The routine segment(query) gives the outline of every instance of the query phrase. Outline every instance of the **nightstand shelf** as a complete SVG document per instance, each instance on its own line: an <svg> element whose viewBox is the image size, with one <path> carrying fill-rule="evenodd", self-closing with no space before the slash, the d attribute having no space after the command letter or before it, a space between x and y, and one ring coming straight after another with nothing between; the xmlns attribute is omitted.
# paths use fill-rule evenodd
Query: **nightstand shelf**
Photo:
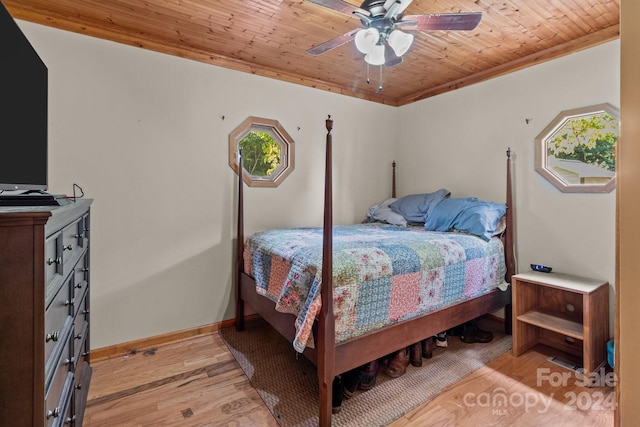
<svg viewBox="0 0 640 427"><path fill-rule="evenodd" d="M609 287L607 282L600 281L557 273L530 272L513 275L513 354L516 358L538 343L543 344L582 359L585 375L596 371L606 363L606 344L609 334Z"/></svg>
<svg viewBox="0 0 640 427"><path fill-rule="evenodd" d="M549 330L557 333L577 339L582 340L584 339L582 322L580 323L564 318L559 314L541 309L532 310L517 317L517 320L522 322Z"/></svg>

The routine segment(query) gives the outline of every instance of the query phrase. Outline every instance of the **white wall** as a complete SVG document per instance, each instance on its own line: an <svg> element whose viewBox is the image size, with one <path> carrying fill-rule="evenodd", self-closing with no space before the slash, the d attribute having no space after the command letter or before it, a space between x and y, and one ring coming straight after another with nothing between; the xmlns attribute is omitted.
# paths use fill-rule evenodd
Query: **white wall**
<svg viewBox="0 0 640 427"><path fill-rule="evenodd" d="M607 102L619 108L620 42L614 41L514 73L402 107L399 134L402 142L398 154L399 193L404 194L443 187L452 191L454 197L475 196L495 201L505 201L506 148L511 147L514 153L513 159L517 257L520 271L528 270L531 263L550 265L555 271L607 280L613 288L615 276L615 191L605 194L562 193L534 171L534 139L561 111ZM610 300L610 324L613 329L613 289Z"/></svg>
<svg viewBox="0 0 640 427"><path fill-rule="evenodd" d="M50 192L71 194L73 182L81 186L88 197L95 199L92 209L91 279L92 347L96 348L222 321L233 317L232 266L235 233L236 175L228 165L228 134L250 115L278 120L295 141L296 169L277 189L246 188L246 232L275 226L294 225L321 225L324 184L325 120L330 113L334 121L334 222L350 223L364 218L368 206L390 195L391 187L390 173L394 146L398 109L360 100L66 32L26 22L19 24L49 69L49 166ZM387 119L391 126L378 126L381 116Z"/></svg>
<svg viewBox="0 0 640 427"><path fill-rule="evenodd" d="M235 175L228 165L228 134L249 115L278 119L295 140L296 170L276 189L246 188L246 232L277 226L321 225L324 166L325 120L329 113L334 119L334 222L351 223L362 219L367 207L389 196L391 160L398 160L398 190L401 195L446 187L456 196L473 195L495 201L504 200L504 152L509 145L514 151L518 261L521 271L531 262L549 264L559 271L614 280L615 194L579 195L561 193L533 171L534 137L562 110L605 102L619 106L619 42L613 42L512 74L402 107L396 108L190 61L24 22L19 24L49 69L49 94L50 192L70 194L73 182L82 186L88 197L95 198L92 213L92 348L96 348L233 318L231 275L235 229Z"/></svg>

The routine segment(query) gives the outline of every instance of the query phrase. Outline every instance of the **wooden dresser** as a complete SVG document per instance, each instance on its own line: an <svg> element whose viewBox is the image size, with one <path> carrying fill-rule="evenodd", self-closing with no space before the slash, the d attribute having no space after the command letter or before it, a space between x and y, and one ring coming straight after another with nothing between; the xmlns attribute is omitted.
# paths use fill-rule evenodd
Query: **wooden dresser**
<svg viewBox="0 0 640 427"><path fill-rule="evenodd" d="M0 426L81 426L91 375L89 355L89 289L90 207L92 200L79 199L61 206L33 207L0 207Z"/></svg>

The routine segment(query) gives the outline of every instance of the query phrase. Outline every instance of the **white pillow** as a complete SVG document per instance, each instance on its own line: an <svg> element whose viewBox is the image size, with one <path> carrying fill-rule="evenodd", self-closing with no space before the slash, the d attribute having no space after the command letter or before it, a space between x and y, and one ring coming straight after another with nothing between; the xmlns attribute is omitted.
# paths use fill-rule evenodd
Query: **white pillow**
<svg viewBox="0 0 640 427"><path fill-rule="evenodd" d="M375 221L387 223L404 227L408 226L407 225L407 220L401 215L392 211L389 205L397 199L393 198L390 198L381 203L382 204L375 205L369 208L367 213L367 217Z"/></svg>

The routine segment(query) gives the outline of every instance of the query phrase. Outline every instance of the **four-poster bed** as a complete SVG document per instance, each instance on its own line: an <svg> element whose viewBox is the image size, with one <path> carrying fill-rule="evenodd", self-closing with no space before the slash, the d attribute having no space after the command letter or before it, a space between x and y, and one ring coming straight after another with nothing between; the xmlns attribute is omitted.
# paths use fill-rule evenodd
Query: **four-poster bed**
<svg viewBox="0 0 640 427"><path fill-rule="evenodd" d="M261 261L246 260L243 213L243 182L241 173L238 180L238 220L235 280L236 304L236 330L244 329L244 309L245 303L290 341L298 345L297 349L316 365L319 384L319 426L331 425L332 403L332 383L335 376L468 321L501 308L505 308L505 330L510 334L511 318L511 289L501 290L494 286L474 293L452 303L435 307L433 311L412 313L393 322L384 324L378 323L378 329L367 328L363 333L345 337L341 335L341 329L336 336L336 323L342 314L334 313L334 301L341 302L335 289L334 240L341 237L332 220L332 121L330 117L326 120L327 135L326 144L324 215L322 231L322 242L321 271L330 271L334 274L325 275L317 285L319 296L314 299L319 312L312 311L310 338L313 345L300 345L300 323L294 314L276 311L274 300L267 297L268 291L257 287L256 279L246 267ZM515 268L513 253L513 218L511 180L510 151L507 151L507 181L506 228L500 236L501 244L492 239L494 245L499 244L502 267L497 267L490 273L504 274L504 280L509 284ZM459 233L445 233L457 235L451 239L472 239L480 246L481 239L474 236L461 237ZM395 161L392 186L395 197ZM383 226L372 230L383 232ZM342 245L341 240L336 240L336 245ZM242 171L241 162L238 170Z"/></svg>

